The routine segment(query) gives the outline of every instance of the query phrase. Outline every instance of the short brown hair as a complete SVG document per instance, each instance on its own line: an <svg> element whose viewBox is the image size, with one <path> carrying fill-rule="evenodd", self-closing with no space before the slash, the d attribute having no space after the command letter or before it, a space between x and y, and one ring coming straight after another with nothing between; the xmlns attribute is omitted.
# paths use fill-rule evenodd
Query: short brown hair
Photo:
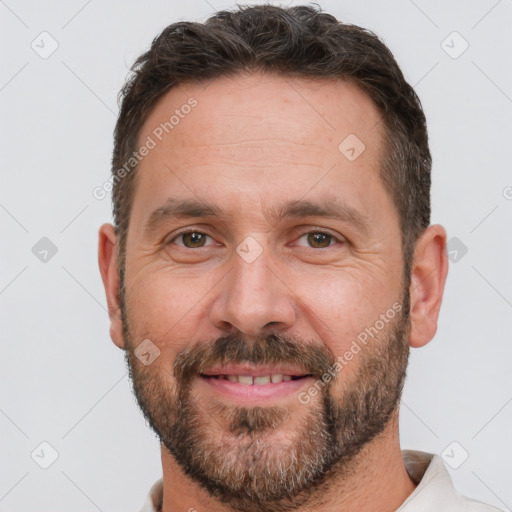
<svg viewBox="0 0 512 512"><path fill-rule="evenodd" d="M158 100L171 89L186 82L202 82L225 76L232 76L246 72L267 72L292 77L336 78L353 83L369 95L381 112L385 135L385 150L380 170L381 178L399 213L404 261L404 273L407 286L416 239L430 223L431 159L425 118L419 98L405 79L391 52L375 34L360 27L340 22L333 16L321 11L320 7L298 6L287 8L265 5L238 8L232 11L219 11L204 23L180 22L169 25L153 42L149 50L138 58L132 68L132 74L120 92L121 108L115 129L112 168L113 176L130 158L135 150L140 129ZM118 239L118 260L122 284L124 273L127 235L137 167L120 179L114 179L112 196L115 228Z"/></svg>

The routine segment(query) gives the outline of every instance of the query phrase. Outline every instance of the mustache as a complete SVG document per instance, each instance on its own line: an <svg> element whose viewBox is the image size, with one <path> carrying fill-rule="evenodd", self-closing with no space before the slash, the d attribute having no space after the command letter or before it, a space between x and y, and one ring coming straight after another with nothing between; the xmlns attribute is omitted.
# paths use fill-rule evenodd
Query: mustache
<svg viewBox="0 0 512 512"><path fill-rule="evenodd" d="M231 334L213 341L201 342L190 345L178 354L173 368L174 376L178 382L186 383L193 377L217 365L224 365L230 363L249 363L255 365L292 365L313 376L319 378L336 363L334 355L326 346L294 340L279 334L272 333L249 342L238 334Z"/></svg>

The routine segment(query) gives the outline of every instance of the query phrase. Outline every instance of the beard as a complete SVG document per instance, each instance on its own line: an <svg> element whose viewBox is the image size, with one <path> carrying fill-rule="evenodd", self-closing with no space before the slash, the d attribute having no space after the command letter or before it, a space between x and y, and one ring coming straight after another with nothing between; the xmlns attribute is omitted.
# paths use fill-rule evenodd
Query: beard
<svg viewBox="0 0 512 512"><path fill-rule="evenodd" d="M335 357L325 345L309 343L272 333L248 343L238 334L189 345L179 353L172 368L159 358L149 366L144 366L134 355L135 344L122 294L121 310L126 347L125 356L135 396L148 424L185 473L217 500L237 510L248 512L269 512L293 510L320 497L332 480L331 475L341 479L351 471L362 448L384 431L398 407L405 378L409 351L409 292L405 288L401 311L348 363L355 370L347 374L344 368L329 382L319 389L318 395L306 405L298 401L291 406L236 406L210 400L205 402L200 395L193 393L194 384L202 371L217 364L238 363L295 365L317 381L337 363Z"/></svg>

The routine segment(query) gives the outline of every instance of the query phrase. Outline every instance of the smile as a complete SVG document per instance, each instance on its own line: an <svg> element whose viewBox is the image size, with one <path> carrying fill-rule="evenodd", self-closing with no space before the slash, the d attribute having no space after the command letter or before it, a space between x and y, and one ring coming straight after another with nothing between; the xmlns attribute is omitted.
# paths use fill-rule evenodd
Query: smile
<svg viewBox="0 0 512 512"><path fill-rule="evenodd" d="M242 400L245 402L262 401L266 402L283 398L293 393L297 393L307 382L312 381L312 375L296 368L262 367L257 367L245 365L233 365L209 369L199 374L199 381L206 386L217 395L236 401Z"/></svg>
<svg viewBox="0 0 512 512"><path fill-rule="evenodd" d="M258 385L277 384L283 382L288 382L293 380L297 380L306 377L306 375L302 376L295 376L283 374L275 374L263 376L239 375L223 375L219 375L209 376L209 378L215 378L221 380L227 380L233 383L238 383L242 385Z"/></svg>

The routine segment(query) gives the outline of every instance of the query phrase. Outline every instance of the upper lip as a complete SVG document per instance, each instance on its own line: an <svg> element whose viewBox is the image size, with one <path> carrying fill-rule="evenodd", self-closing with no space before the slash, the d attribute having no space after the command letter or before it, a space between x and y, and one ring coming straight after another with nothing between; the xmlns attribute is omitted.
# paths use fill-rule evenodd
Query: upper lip
<svg viewBox="0 0 512 512"><path fill-rule="evenodd" d="M200 371L201 375L209 376L224 375L245 375L255 377L274 375L280 374L285 375L296 376L296 377L308 375L309 373L300 368L281 365L255 365L240 363L242 364L230 364L222 366L215 366L211 368Z"/></svg>

